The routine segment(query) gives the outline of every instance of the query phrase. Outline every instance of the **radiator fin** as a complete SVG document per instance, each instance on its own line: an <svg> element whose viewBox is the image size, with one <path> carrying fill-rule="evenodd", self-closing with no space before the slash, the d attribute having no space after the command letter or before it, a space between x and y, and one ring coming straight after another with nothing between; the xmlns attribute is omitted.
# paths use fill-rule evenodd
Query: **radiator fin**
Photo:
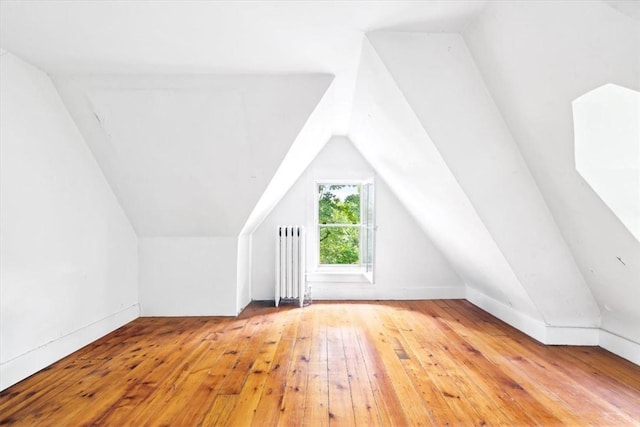
<svg viewBox="0 0 640 427"><path fill-rule="evenodd" d="M276 236L276 270L275 293L275 305L278 306L281 300L286 301L292 301L297 300L302 308L308 296L308 291L306 281L305 254L305 231L303 226L278 226Z"/></svg>

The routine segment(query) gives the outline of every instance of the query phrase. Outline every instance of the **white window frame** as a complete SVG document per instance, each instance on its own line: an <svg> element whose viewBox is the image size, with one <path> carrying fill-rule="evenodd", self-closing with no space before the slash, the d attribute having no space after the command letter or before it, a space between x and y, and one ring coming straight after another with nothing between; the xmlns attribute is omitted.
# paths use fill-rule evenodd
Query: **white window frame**
<svg viewBox="0 0 640 427"><path fill-rule="evenodd" d="M315 265L315 278L320 277L325 281L335 281L344 282L346 281L374 283L375 259L375 187L373 184L373 179L362 180L344 179L324 179L314 181L314 203ZM359 264L320 264L320 233L319 212L319 194L318 187L321 185L355 185L359 186L360 203L360 220L359 224L351 226L360 228ZM367 224L363 223L366 213L367 207L363 201L363 191L366 185L371 195L373 205L371 221ZM367 244L365 240L367 233L373 233L371 241L372 246L371 251L372 252L371 259L368 265L363 262L363 258L366 254ZM351 225L346 224L337 226L341 227L348 227Z"/></svg>
<svg viewBox="0 0 640 427"><path fill-rule="evenodd" d="M361 255L370 248L371 255L368 263L363 264L364 274L366 278L370 283L374 283L376 244L376 240L375 236L377 228L376 223L376 213L375 190L373 179L371 179L362 181L361 188L361 224L370 206L371 217L363 225L361 231L365 231L365 238L361 237ZM367 188L367 200L363 203L364 188ZM370 235L371 237L370 241L364 241Z"/></svg>

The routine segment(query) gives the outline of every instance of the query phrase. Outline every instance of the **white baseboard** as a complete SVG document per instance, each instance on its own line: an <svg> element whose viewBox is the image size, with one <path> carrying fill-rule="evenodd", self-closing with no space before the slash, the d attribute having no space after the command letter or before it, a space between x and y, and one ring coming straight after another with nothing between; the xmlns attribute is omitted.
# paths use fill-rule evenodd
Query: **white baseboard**
<svg viewBox="0 0 640 427"><path fill-rule="evenodd" d="M541 342L544 342L546 334L545 331L546 326L542 321L533 318L516 310L511 307L484 294L468 286L466 288L466 299L473 304L524 333Z"/></svg>
<svg viewBox="0 0 640 427"><path fill-rule="evenodd" d="M103 336L139 317L140 311L137 303L105 318L85 326L60 338L33 349L21 355L0 364L0 390L3 390L33 374Z"/></svg>
<svg viewBox="0 0 640 427"><path fill-rule="evenodd" d="M599 337L599 346L637 365L640 365L640 344L629 340L607 331L601 329Z"/></svg>
<svg viewBox="0 0 640 427"><path fill-rule="evenodd" d="M511 307L484 294L472 288L467 286L466 299L473 304L540 342L549 345L584 345L593 346L598 345L599 339L599 328L572 327L560 327L550 326L546 324L541 320L533 318L516 310Z"/></svg>
<svg viewBox="0 0 640 427"><path fill-rule="evenodd" d="M599 343L600 328L570 327L558 327L546 325L545 328L545 337L542 343L550 345L564 345L587 346L597 346Z"/></svg>
<svg viewBox="0 0 640 427"><path fill-rule="evenodd" d="M640 366L640 344L634 342L599 328L569 327L558 327L546 325L543 321L529 317L498 301L481 293L473 288L467 287L466 299L473 304L540 342L547 345L599 346Z"/></svg>
<svg viewBox="0 0 640 427"><path fill-rule="evenodd" d="M375 285L359 283L351 284L342 284L338 285L335 283L326 284L318 283L312 283L311 292L312 299L321 300L410 300L433 299L465 299L465 287L461 286L451 287L431 287L381 288Z"/></svg>

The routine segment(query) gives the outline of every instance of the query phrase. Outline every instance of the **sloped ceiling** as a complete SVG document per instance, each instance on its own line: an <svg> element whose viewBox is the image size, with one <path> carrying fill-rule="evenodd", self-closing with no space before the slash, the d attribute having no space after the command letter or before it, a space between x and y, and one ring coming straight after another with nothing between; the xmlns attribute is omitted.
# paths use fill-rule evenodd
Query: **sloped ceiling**
<svg viewBox="0 0 640 427"><path fill-rule="evenodd" d="M251 235L287 192L332 136L331 129L333 107L333 92L329 89L319 102L288 150L286 155L253 209L241 232L242 235Z"/></svg>
<svg viewBox="0 0 640 427"><path fill-rule="evenodd" d="M464 32L465 41L531 172L602 312L602 328L640 344L640 243L580 176L575 168L572 102L580 96L609 83L640 92L640 26L636 18L622 14L604 2L493 2ZM625 2L628 7L638 10L640 2Z"/></svg>
<svg viewBox="0 0 640 427"><path fill-rule="evenodd" d="M238 235L291 146L331 83L333 77L325 75L251 76L108 76L93 77L57 77L55 82L63 99L139 235L144 236L207 236Z"/></svg>
<svg viewBox="0 0 640 427"><path fill-rule="evenodd" d="M350 137L354 144L412 214L418 223L467 284L496 300L529 316L541 320L540 313L514 273L461 187L395 82L389 71L367 38L364 42L356 92Z"/></svg>
<svg viewBox="0 0 640 427"><path fill-rule="evenodd" d="M234 235L251 232L280 198L332 134L347 134L363 33L377 27L427 31L460 31L484 6L484 2L474 1L424 3L409 1L385 2L284 2L280 1L248 2L217 1L197 2L167 1L159 2L27 2L6 0L0 3L0 32L2 46L51 74L69 109L140 236Z"/></svg>
<svg viewBox="0 0 640 427"><path fill-rule="evenodd" d="M327 134L348 134L470 286L523 314L557 326L599 326L599 309L584 279L586 263L579 270L565 241L571 217L554 208L553 215L564 217L559 230L519 150L553 139L544 130L536 140L529 137L557 93L543 85L553 80L556 63L579 57L570 50L556 54L529 80L517 80L519 75L529 77L543 46L569 40L577 44L583 37L566 26L543 44L537 42L546 29L523 31L519 24L537 15L561 25L569 15L556 19L550 2L494 2L485 14L485 1L319 2L88 2L4 1L0 3L0 35L2 46L51 74L63 98L139 235L234 235L250 233L297 177L298 169L313 157ZM557 2L577 4L572 16L580 16L584 6L590 14L600 6L623 18L627 17L599 2ZM575 188L556 192L545 182L544 197L559 205ZM512 36L522 33L532 49L523 62ZM521 7L531 12L506 14L507 24L499 23L496 8L517 9ZM465 36L433 34L462 32L482 16L482 28ZM605 74L610 62L603 60L600 68L585 60L581 65ZM602 53L616 56L619 50L613 36ZM542 164L554 154L546 152L529 164ZM580 231L575 233L571 250L579 252ZM486 86L476 67L477 61L490 80ZM536 110L527 115L531 95ZM538 181L547 182L540 171L534 175ZM513 61L505 64L501 48ZM475 60L468 54L466 44L471 44ZM614 303L628 305L619 294ZM589 49L579 45L578 53L589 53ZM304 161L297 165L292 160L299 155ZM489 71L496 62L500 72Z"/></svg>
<svg viewBox="0 0 640 427"><path fill-rule="evenodd" d="M368 36L410 105L464 191L529 296L539 308L546 322L553 325L594 327L599 325L599 310L522 157L498 110L489 95L461 36L397 33L376 33Z"/></svg>
<svg viewBox="0 0 640 427"><path fill-rule="evenodd" d="M68 74L156 74L319 73L335 75L334 109L332 124L335 134L347 134L361 42L365 32L383 28L411 31L461 31L484 6L486 1L471 0L426 2L406 1L143 1L79 1L75 2L3 0L0 4L0 36L2 46L53 75Z"/></svg>

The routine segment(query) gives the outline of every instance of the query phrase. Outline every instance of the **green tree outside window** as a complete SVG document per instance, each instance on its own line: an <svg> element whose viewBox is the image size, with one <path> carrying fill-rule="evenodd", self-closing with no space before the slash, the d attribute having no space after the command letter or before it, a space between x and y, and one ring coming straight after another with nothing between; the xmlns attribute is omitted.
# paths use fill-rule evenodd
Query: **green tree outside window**
<svg viewBox="0 0 640 427"><path fill-rule="evenodd" d="M319 184L318 189L318 200L319 254L320 264L342 264L351 265L360 263L360 234L361 230L360 223L361 214L360 203L360 185L330 184Z"/></svg>

